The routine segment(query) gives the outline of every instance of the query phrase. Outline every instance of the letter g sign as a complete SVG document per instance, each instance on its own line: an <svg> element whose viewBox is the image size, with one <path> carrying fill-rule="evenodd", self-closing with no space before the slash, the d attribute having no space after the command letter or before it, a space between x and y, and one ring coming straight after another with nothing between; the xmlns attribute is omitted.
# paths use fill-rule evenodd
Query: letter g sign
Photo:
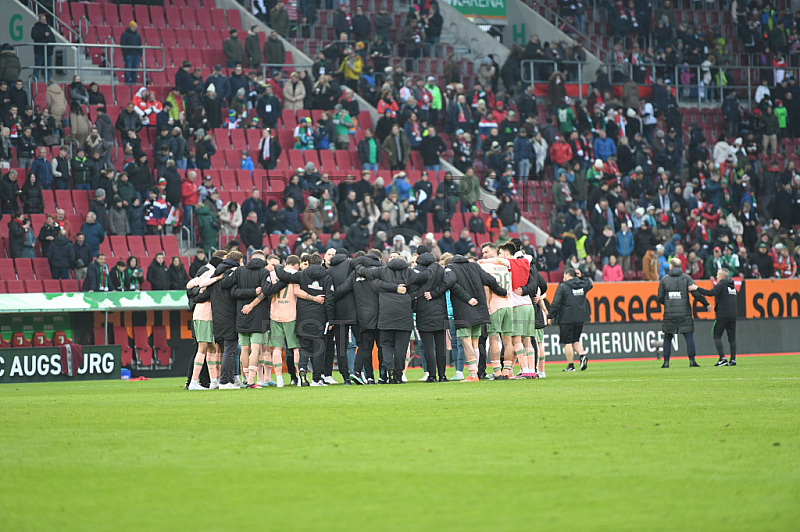
<svg viewBox="0 0 800 532"><path fill-rule="evenodd" d="M9 23L9 35L13 41L18 42L22 40L23 34L22 15L16 14L10 18Z"/></svg>

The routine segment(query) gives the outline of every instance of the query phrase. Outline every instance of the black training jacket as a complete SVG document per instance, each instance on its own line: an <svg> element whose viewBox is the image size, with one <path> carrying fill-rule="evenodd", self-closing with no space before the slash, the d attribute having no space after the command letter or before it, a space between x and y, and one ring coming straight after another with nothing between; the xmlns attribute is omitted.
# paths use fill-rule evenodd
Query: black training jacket
<svg viewBox="0 0 800 532"><path fill-rule="evenodd" d="M357 274L355 269L360 265L366 268L378 268L382 266L382 261L370 255L353 259L352 265L354 269L344 283L335 290L335 297L338 305L340 300L352 293L357 317L357 322L360 330L375 330L378 326L379 304L379 290L364 277Z"/></svg>
<svg viewBox="0 0 800 532"><path fill-rule="evenodd" d="M499 285L494 277L483 270L478 263L472 262L460 255L456 255L451 263L445 270L445 275L454 274L457 280L450 290L454 318L457 328L469 327L491 322L484 288L486 285L491 291L500 296L507 296L507 291ZM469 306L468 301L474 297L478 303L475 307Z"/></svg>
<svg viewBox="0 0 800 532"><path fill-rule="evenodd" d="M259 286L263 289L269 279L269 272L266 268L266 262L259 258L251 258L244 267L237 268L232 275L221 280L222 288L230 289L232 297L236 299L237 306L236 323L236 333L248 333L265 332L269 330L271 295L277 291L270 283L269 290L264 293L266 299L260 303L248 314L242 314L242 308L257 297L256 290Z"/></svg>
<svg viewBox="0 0 800 532"><path fill-rule="evenodd" d="M433 273L426 283L429 287L422 287L415 285L413 289L417 290L415 303L416 321L417 331L441 331L449 328L449 322L447 310L446 293L455 284L456 278L452 271L446 272L444 267L438 264L431 253L427 252L417 257L417 266L426 268ZM427 290L431 295L431 300L425 299L424 294Z"/></svg>
<svg viewBox="0 0 800 532"><path fill-rule="evenodd" d="M664 306L663 320L678 319L678 320L687 319L692 320L693 316L691 305L689 299L689 295L688 286L695 284L693 279L682 271L680 267L672 267L664 278L660 281L657 298L659 303ZM708 302L703 295L696 291L691 293L693 297L699 300L706 306L708 306Z"/></svg>
<svg viewBox="0 0 800 532"><path fill-rule="evenodd" d="M578 277L575 277L565 282L563 282L557 287L550 312L550 317L554 323L561 324L567 324L584 323L589 321L591 312L586 295L593 287L592 280Z"/></svg>
<svg viewBox="0 0 800 532"><path fill-rule="evenodd" d="M310 300L298 299L295 331L297 336L308 338L322 338L325 333L325 323L331 323L334 318L334 310L335 304L333 283L326 269L320 265L311 265L305 270L294 273L286 272L282 265L275 265L275 271L278 279L283 282L299 284L300 288L312 297L320 295L325 296L325 303L319 304Z"/></svg>
<svg viewBox="0 0 800 532"><path fill-rule="evenodd" d="M352 261L344 255L336 254L331 259L331 265L328 269L328 274L333 282L334 290L338 291L346 282L353 270ZM355 324L357 320L357 314L355 306L355 299L351 290L344 295L341 299L336 298L335 309L335 322L341 324Z"/></svg>
<svg viewBox="0 0 800 532"><path fill-rule="evenodd" d="M738 294L732 279L727 278L718 282L713 288L709 290L698 287L697 292L702 295L715 297L715 311L717 319L736 320L738 312L737 299Z"/></svg>
<svg viewBox="0 0 800 532"><path fill-rule="evenodd" d="M425 283L432 273L428 269L410 268L404 259L398 257L390 260L386 267L372 268L367 268L360 264L356 269L357 273L367 278L367 282L373 284L375 289L379 291L379 305L378 328L382 330L391 330L412 331L414 327L412 315L412 285ZM397 287L401 284L405 285L408 290L405 294L396 293Z"/></svg>
<svg viewBox="0 0 800 532"><path fill-rule="evenodd" d="M225 259L215 270L214 276L224 275L219 281L209 286L205 291L210 291L210 300L212 305L213 321L213 326L215 341L219 342L223 340L230 341L234 341L238 339L236 331L236 316L237 312L236 301L232 296L229 289L223 288L222 284L233 272L239 265L233 261Z"/></svg>

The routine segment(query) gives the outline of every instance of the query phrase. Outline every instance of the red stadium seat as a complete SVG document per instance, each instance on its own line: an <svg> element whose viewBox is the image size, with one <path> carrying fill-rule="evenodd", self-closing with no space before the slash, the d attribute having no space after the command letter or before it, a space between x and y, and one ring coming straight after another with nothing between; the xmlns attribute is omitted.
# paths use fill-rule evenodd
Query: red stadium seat
<svg viewBox="0 0 800 532"><path fill-rule="evenodd" d="M13 347L17 348L18 347L32 347L31 342L25 338L23 333L19 332L15 332L12 336L12 340L11 342Z"/></svg>
<svg viewBox="0 0 800 532"><path fill-rule="evenodd" d="M162 247L167 257L181 256L178 244L176 235L164 235L161 237L162 241Z"/></svg>
<svg viewBox="0 0 800 532"><path fill-rule="evenodd" d="M158 235L144 235L144 244L147 251L148 257L155 258L156 254L163 251L161 243L161 237Z"/></svg>
<svg viewBox="0 0 800 532"><path fill-rule="evenodd" d="M31 259L14 259L15 268L17 273L17 278L20 280L31 280L35 279L35 276Z"/></svg>
<svg viewBox="0 0 800 532"><path fill-rule="evenodd" d="M162 326L155 326L153 329L153 346L159 365L163 366L167 366L171 364L172 352L168 344L166 327Z"/></svg>
<svg viewBox="0 0 800 532"><path fill-rule="evenodd" d="M119 345L122 347L121 366L131 366L133 358L133 351L130 346L130 339L126 327L120 326L115 326L113 329L115 345Z"/></svg>
<svg viewBox="0 0 800 532"><path fill-rule="evenodd" d="M47 339L43 331L38 331L33 333L32 343L34 347L48 346L52 346L52 341Z"/></svg>
<svg viewBox="0 0 800 532"><path fill-rule="evenodd" d="M44 289L42 281L36 280L24 280L26 293L43 293Z"/></svg>
<svg viewBox="0 0 800 532"><path fill-rule="evenodd" d="M61 286L61 290L66 293L74 293L79 292L81 287L80 285L80 281L73 279L66 280L61 280L60 282Z"/></svg>
<svg viewBox="0 0 800 532"><path fill-rule="evenodd" d="M69 343L70 339L66 335L64 331L56 331L53 336L53 340L52 341L54 346L60 346Z"/></svg>
<svg viewBox="0 0 800 532"><path fill-rule="evenodd" d="M46 279L43 281L44 293L59 293L62 291L61 286L61 282L56 279Z"/></svg>
<svg viewBox="0 0 800 532"><path fill-rule="evenodd" d="M153 365L153 352L152 348L149 344L149 339L147 333L146 327L142 326L133 328L134 334L134 348L137 360L140 366L149 367Z"/></svg>

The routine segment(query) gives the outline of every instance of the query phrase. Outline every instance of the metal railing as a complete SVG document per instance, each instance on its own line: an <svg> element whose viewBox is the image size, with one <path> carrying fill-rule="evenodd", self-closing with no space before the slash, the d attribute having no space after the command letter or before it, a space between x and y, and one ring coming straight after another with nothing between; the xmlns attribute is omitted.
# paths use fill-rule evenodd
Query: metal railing
<svg viewBox="0 0 800 532"><path fill-rule="evenodd" d="M582 68L588 64L586 61L564 60L557 61L551 60L535 60L527 59L521 61L521 77L523 84L529 85L535 83L548 83L550 74L554 71L566 72L571 75L575 75L577 79L564 79L564 83L577 83L579 88L579 98L584 98L584 88ZM560 69L564 66L569 67L565 70Z"/></svg>
<svg viewBox="0 0 800 532"><path fill-rule="evenodd" d="M591 53L597 57L603 62L607 61L610 56L610 52L602 47L589 36L579 31L577 27L573 26L574 31L574 35L568 34L571 38L578 41ZM548 6L531 0L527 0L527 5L536 11L545 18L558 29L567 21Z"/></svg>
<svg viewBox="0 0 800 532"><path fill-rule="evenodd" d="M68 23L57 16L54 11L34 0L28 0L27 5L36 15L37 17L42 14L52 17L54 29L60 33L64 34L63 30L67 30L71 39L68 39L72 42L77 43L83 42L84 34L80 33L80 26L78 32ZM88 19L86 29L88 34Z"/></svg>
<svg viewBox="0 0 800 532"><path fill-rule="evenodd" d="M58 44L52 45L54 52L59 49L66 49L77 53L80 57L76 57L76 65L58 65L50 64L39 66L27 65L22 68L35 71L40 70L45 71L45 77L49 78L53 71L60 70L70 71L80 76L85 72L98 72L111 74L111 86L117 85L116 74L120 72L129 72L134 71L142 76L142 85L147 85L147 73L165 71L166 54L163 45L155 46L151 45L133 46L125 46L116 44L84 43L73 43L69 44ZM142 50L140 65L134 69L128 69L124 67L114 67L115 52L123 54L125 49ZM105 66L89 65L83 65L91 49L101 49ZM153 50L160 51L161 55L160 67L147 67L147 50ZM24 43L15 45L17 48L42 46L36 43Z"/></svg>
<svg viewBox="0 0 800 532"><path fill-rule="evenodd" d="M614 73L619 73L630 79L635 79L635 69L644 68L646 76L652 83L639 83L640 86L651 86L658 77L670 80L669 86L676 88L675 95L679 106L701 108L705 105L721 105L726 94L734 90L738 92L741 104L753 109L755 93L765 72L772 74L774 82L777 75L800 77L800 68L791 66L781 68L761 66L735 66L727 67L714 65L710 67L711 83L703 83L704 67L697 66L676 65L670 68L666 63L644 63L640 65L634 65L630 63L604 63L603 68L611 75L613 85ZM579 87L579 97L583 98L585 93L581 66L587 63L575 61L523 60L521 64L521 75L523 83L548 83L550 74L545 71L545 75L535 66L557 70L565 65L577 65L577 80L565 80L568 84L577 83ZM715 76L720 69L726 72L727 85L719 85ZM692 81L688 83L681 82L682 73L686 77L690 76ZM774 87L778 83L773 83L769 87Z"/></svg>

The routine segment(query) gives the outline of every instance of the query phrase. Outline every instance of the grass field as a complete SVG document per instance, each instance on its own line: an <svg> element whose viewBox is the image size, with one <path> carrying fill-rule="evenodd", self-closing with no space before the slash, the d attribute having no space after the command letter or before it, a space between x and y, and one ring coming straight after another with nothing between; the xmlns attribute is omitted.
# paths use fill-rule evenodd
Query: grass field
<svg viewBox="0 0 800 532"><path fill-rule="evenodd" d="M800 529L800 381L796 369L800 356L776 357L741 357L736 368L714 368L712 359L700 359L702 367L691 371L685 358L674 360L672 370L660 370L658 362L593 363L585 373L564 374L561 365L548 365L547 380L358 387L296 388L188 393L177 378L137 382L111 381L0 386L0 531L185 530L437 530L559 530L657 531L662 530L787 531Z"/></svg>

